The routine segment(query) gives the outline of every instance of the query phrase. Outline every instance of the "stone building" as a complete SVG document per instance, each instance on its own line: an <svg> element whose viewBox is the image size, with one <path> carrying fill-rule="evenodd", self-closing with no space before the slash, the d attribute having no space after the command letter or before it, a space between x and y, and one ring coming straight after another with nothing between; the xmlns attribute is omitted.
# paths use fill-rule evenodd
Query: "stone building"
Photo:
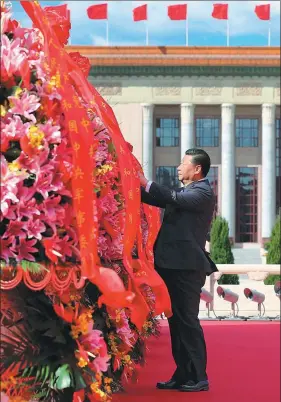
<svg viewBox="0 0 281 402"><path fill-rule="evenodd" d="M278 211L281 206L281 151L280 128L280 49L272 47L123 47L104 47L70 46L68 51L78 51L90 59L92 66L90 74L90 80L113 108L124 136L134 147L134 153L141 162L147 177L170 186L179 186L176 169L186 149L193 147L203 148L211 155L212 167L208 176L217 197L217 213L229 220L230 236L235 244L261 244L269 238Z"/></svg>

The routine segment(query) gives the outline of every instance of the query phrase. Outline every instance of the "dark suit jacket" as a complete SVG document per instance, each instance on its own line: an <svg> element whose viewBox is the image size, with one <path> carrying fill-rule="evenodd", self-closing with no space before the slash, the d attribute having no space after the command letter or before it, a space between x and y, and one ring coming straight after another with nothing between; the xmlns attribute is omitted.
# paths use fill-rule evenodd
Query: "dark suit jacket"
<svg viewBox="0 0 281 402"><path fill-rule="evenodd" d="M196 270L205 271L208 276L217 270L216 266L210 258L208 253L204 250L213 215L215 204L215 197L208 180L206 179L191 184L185 188L181 188L176 190L172 190L167 187L159 185L153 182L148 193L142 188L141 196L144 203L165 209L163 222L154 246L155 265L160 268Z"/></svg>

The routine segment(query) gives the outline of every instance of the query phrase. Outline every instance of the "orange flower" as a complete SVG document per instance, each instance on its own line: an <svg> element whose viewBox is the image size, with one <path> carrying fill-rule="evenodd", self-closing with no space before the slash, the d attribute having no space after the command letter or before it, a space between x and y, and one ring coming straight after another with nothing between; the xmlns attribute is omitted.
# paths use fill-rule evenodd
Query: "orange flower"
<svg viewBox="0 0 281 402"><path fill-rule="evenodd" d="M81 368L86 367L88 365L88 361L86 360L82 357L80 357L78 362L77 365Z"/></svg>

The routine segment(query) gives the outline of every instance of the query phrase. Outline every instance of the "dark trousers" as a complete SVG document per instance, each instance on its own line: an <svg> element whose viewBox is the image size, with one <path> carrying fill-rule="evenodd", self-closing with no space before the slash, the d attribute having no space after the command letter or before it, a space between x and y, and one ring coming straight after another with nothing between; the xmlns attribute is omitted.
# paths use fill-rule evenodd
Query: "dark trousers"
<svg viewBox="0 0 281 402"><path fill-rule="evenodd" d="M168 288L172 304L173 316L168 320L170 329L172 348L172 352L177 368L172 378L176 381L182 384L190 380L197 382L207 380L206 368L207 360L207 354L204 334L198 318L199 310L201 288L205 285L206 274L201 272L185 270L166 269L156 268Z"/></svg>

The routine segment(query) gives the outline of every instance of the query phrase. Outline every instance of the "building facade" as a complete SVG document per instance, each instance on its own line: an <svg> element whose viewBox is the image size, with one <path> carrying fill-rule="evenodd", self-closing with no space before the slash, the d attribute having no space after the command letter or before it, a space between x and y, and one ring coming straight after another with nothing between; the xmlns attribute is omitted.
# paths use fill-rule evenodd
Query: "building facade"
<svg viewBox="0 0 281 402"><path fill-rule="evenodd" d="M78 51L90 59L92 66L89 79L113 108L125 139L133 145L135 154L142 164L146 177L172 187L179 186L176 169L186 150L192 147L204 148L209 154L213 164L208 177L217 198L216 213L226 218L229 224L230 236L234 243L264 243L269 237L281 204L281 150L280 127L280 48L213 48L157 47L70 47L70 51Z"/></svg>

